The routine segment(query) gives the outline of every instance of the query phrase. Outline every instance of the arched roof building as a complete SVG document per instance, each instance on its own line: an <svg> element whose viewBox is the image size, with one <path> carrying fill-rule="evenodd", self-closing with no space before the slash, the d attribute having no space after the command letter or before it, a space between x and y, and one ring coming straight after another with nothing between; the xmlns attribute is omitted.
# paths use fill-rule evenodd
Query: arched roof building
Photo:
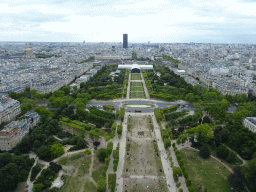
<svg viewBox="0 0 256 192"><path fill-rule="evenodd" d="M141 69L153 69L153 65L143 65L133 64L131 65L118 65L118 69L130 69L131 71L131 73L140 73Z"/></svg>

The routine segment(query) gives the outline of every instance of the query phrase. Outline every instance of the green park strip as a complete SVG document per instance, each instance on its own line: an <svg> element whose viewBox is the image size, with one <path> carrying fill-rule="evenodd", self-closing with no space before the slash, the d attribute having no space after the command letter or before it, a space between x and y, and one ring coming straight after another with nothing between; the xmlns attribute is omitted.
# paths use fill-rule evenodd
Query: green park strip
<svg viewBox="0 0 256 192"><path fill-rule="evenodd" d="M143 86L143 83L141 82L130 82L130 86L132 87L133 86Z"/></svg>
<svg viewBox="0 0 256 192"><path fill-rule="evenodd" d="M131 93L133 91L144 91L144 88L141 86L135 87L137 86L134 86L130 88Z"/></svg>
<svg viewBox="0 0 256 192"><path fill-rule="evenodd" d="M143 92L130 92L130 98L145 98L145 93Z"/></svg>
<svg viewBox="0 0 256 192"><path fill-rule="evenodd" d="M207 191L215 192L223 191L224 192L228 192L232 191L229 184L227 180L227 177L231 174L229 170L228 170L219 162L211 157L208 159L204 159L199 156L199 152L195 151L191 149L182 149L181 151L180 149L181 156L184 163L185 168L187 171L193 187L196 191L206 191L205 189L207 189Z"/></svg>
<svg viewBox="0 0 256 192"><path fill-rule="evenodd" d="M131 74L131 80L141 80L141 75L139 74Z"/></svg>

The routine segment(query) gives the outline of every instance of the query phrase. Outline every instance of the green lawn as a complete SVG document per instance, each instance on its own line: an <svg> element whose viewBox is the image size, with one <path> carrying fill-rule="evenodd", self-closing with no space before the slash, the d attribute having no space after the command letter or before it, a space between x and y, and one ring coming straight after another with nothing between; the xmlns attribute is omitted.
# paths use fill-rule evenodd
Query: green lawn
<svg viewBox="0 0 256 192"><path fill-rule="evenodd" d="M91 182L89 181L87 181L83 184L85 185L84 192L97 192L96 186Z"/></svg>
<svg viewBox="0 0 256 192"><path fill-rule="evenodd" d="M145 93L143 92L130 92L130 98L145 98Z"/></svg>
<svg viewBox="0 0 256 192"><path fill-rule="evenodd" d="M144 88L141 86L132 86L130 89L130 91L144 91Z"/></svg>
<svg viewBox="0 0 256 192"><path fill-rule="evenodd" d="M133 86L143 86L143 83L141 82L130 82L130 86L132 87Z"/></svg>
<svg viewBox="0 0 256 192"><path fill-rule="evenodd" d="M141 80L141 75L139 74L131 74L131 80Z"/></svg>
<svg viewBox="0 0 256 192"><path fill-rule="evenodd" d="M104 164L99 162L97 158L98 157L95 157L93 167L92 176L95 182L98 182L99 178L101 177L103 172L103 168Z"/></svg>
<svg viewBox="0 0 256 192"><path fill-rule="evenodd" d="M141 82L131 82L130 93L130 98L145 98L144 88L143 87L143 83Z"/></svg>
<svg viewBox="0 0 256 192"><path fill-rule="evenodd" d="M206 189L211 192L230 192L232 191L227 180L227 178L231 173L220 163L214 159L212 158L207 159L203 159L199 156L198 152L194 152L194 150L188 149L182 149L180 151L184 165L192 182L192 186L194 187L195 191L203 191Z"/></svg>

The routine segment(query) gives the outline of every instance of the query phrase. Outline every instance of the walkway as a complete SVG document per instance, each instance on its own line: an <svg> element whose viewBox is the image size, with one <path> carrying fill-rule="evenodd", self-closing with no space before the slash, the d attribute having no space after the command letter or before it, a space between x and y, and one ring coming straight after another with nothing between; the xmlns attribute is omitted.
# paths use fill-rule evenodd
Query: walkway
<svg viewBox="0 0 256 192"><path fill-rule="evenodd" d="M142 80L145 93L146 99L150 99L149 95L145 82L142 72L141 75Z"/></svg>
<svg viewBox="0 0 256 192"><path fill-rule="evenodd" d="M160 156L161 156L162 165L164 169L163 168L166 177L167 185L170 185L169 190L171 192L176 192L177 190L176 184L173 178L173 173L172 169L170 165L171 164L168 158L168 156L167 152L164 147L164 144L162 140L161 134L158 123L157 122L154 113L149 113L145 115L151 115L152 117L154 129L158 144L158 147L161 154Z"/></svg>
<svg viewBox="0 0 256 192"><path fill-rule="evenodd" d="M116 188L117 190L115 191L122 192L123 190L123 179L122 175L124 167L124 163L125 159L124 158L125 154L126 142L127 126L127 121L129 113L125 113L125 115L123 123L123 128L122 135L120 141L119 156L119 160L116 174L117 176L117 178L116 183L118 184Z"/></svg>
<svg viewBox="0 0 256 192"><path fill-rule="evenodd" d="M127 92L126 99L130 99L130 85L131 77L131 73L129 73L129 77L128 82Z"/></svg>

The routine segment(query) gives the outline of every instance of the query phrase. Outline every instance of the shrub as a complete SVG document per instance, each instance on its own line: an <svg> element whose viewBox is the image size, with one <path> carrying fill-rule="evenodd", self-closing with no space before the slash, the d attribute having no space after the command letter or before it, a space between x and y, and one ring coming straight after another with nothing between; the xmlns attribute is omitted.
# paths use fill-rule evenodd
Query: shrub
<svg viewBox="0 0 256 192"><path fill-rule="evenodd" d="M97 192L105 192L106 190L106 183L107 185L106 180L104 177L101 177L98 182L97 185L96 189L97 187Z"/></svg>
<svg viewBox="0 0 256 192"><path fill-rule="evenodd" d="M181 188L180 187L179 192L183 192L183 189Z"/></svg>
<svg viewBox="0 0 256 192"><path fill-rule="evenodd" d="M90 149L86 149L85 152L87 154L91 154L91 150Z"/></svg>
<svg viewBox="0 0 256 192"><path fill-rule="evenodd" d="M189 187L188 188L189 192L194 192L195 191L193 187L191 186Z"/></svg>
<svg viewBox="0 0 256 192"><path fill-rule="evenodd" d="M116 181L116 173L109 173L108 176L108 186L111 190L113 192L115 191Z"/></svg>
<svg viewBox="0 0 256 192"><path fill-rule="evenodd" d="M114 162L113 167L114 172L118 171L117 170L117 166L119 166L115 163Z"/></svg>
<svg viewBox="0 0 256 192"><path fill-rule="evenodd" d="M188 177L186 180L186 184L188 188L189 187L191 186L191 181Z"/></svg>

